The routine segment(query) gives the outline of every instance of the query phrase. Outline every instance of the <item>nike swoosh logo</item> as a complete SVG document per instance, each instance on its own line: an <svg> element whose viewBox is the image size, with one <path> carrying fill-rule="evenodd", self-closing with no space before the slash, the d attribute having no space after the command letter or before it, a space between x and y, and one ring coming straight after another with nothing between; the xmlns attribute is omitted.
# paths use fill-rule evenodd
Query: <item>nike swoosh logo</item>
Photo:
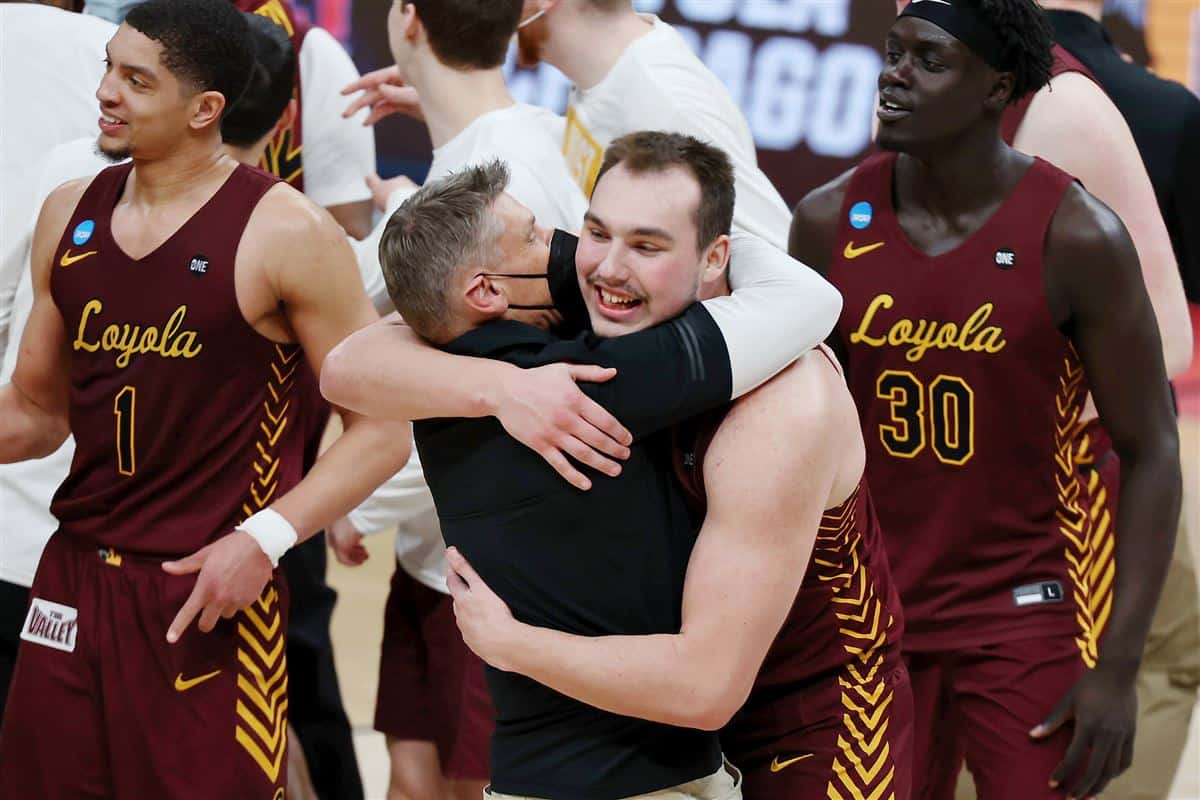
<svg viewBox="0 0 1200 800"><path fill-rule="evenodd" d="M70 255L69 249L64 252L60 260L60 266L67 267L76 262L84 259L95 254L99 251L89 251L73 256Z"/></svg>
<svg viewBox="0 0 1200 800"><path fill-rule="evenodd" d="M813 753L809 753L782 761L776 755L770 765L770 772L777 773L798 762L812 757Z"/></svg>
<svg viewBox="0 0 1200 800"><path fill-rule="evenodd" d="M852 260L883 247L886 243L882 241L856 248L851 240L846 245L843 254L847 260Z"/></svg>
<svg viewBox="0 0 1200 800"><path fill-rule="evenodd" d="M174 687L177 692L184 692L220 674L221 670L216 671L185 681L181 672L175 680Z"/></svg>

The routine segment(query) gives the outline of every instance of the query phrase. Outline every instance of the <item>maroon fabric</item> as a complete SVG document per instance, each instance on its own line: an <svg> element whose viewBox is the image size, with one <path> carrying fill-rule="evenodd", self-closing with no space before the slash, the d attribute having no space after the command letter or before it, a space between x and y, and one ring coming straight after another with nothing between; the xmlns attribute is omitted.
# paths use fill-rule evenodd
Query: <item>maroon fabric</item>
<svg viewBox="0 0 1200 800"><path fill-rule="evenodd" d="M950 252L932 257L916 249L901 229L892 205L894 153L867 159L854 174L848 187L829 275L845 299L837 331L848 352L848 382L859 407L867 449L867 478L885 535L891 567L905 608L905 650L941 650L1052 633L1075 634L1094 652L1094 632L1084 593L1072 591L1081 580L1077 566L1089 545L1088 520L1071 446L1088 389L1079 359L1048 313L1043 283L1042 250L1048 226L1073 178L1040 159L1035 161L999 209L978 232ZM1016 589L1044 582L1058 584L1045 602L1017 603ZM852 226L851 208L861 214Z"/></svg>
<svg viewBox="0 0 1200 800"><path fill-rule="evenodd" d="M1029 95L1008 107L1003 115L1001 125L1001 132L1004 139L1008 144L1012 144L1033 100L1036 93ZM1070 53L1059 45L1055 45L1053 49L1054 61L1052 68L1052 77L1062 74L1072 72L1080 73L1098 83L1090 70Z"/></svg>
<svg viewBox="0 0 1200 800"><path fill-rule="evenodd" d="M1045 740L1033 740L1028 732L1041 722L1087 669L1069 636L1011 641L979 647L964 647L959 652L911 654L908 661L914 705L913 797L923 800L952 800L964 760L973 777L979 800L1062 800L1066 792L1048 788L1049 777L1062 760L1074 732L1070 723Z"/></svg>
<svg viewBox="0 0 1200 800"><path fill-rule="evenodd" d="M288 601L281 574L268 586L260 600L231 620L221 620L212 633L202 634L193 625L176 645L166 644L166 629L194 586L194 576L175 577L164 573L159 562L92 548L58 532L48 543L31 590L31 598L62 604L79 611L74 652L67 652L29 641L22 642L0 737L0 797L75 800L82 798L128 798L270 800L281 797L286 785L287 670L283 642Z"/></svg>
<svg viewBox="0 0 1200 800"><path fill-rule="evenodd" d="M271 140L260 164L262 169L284 180L300 191L304 192L303 161L303 138L302 113L297 113L290 127L281 131ZM255 13L269 18L285 29L291 39L297 63L295 82L295 97L302 106L301 78L298 63L300 51L306 36L312 26L299 18L291 4L282 0L236 0L235 5L242 11Z"/></svg>
<svg viewBox="0 0 1200 800"><path fill-rule="evenodd" d="M722 742L729 760L742 771L744 800L799 800L803 798L874 797L908 800L911 795L913 707L907 672L901 663L878 682L875 703L835 681L823 681L805 691L788 695L780 713L792 728L786 735L754 737L751 729L746 740L733 740L723 731ZM860 742L848 731L847 716L864 738Z"/></svg>
<svg viewBox="0 0 1200 800"><path fill-rule="evenodd" d="M126 552L165 557L185 556L213 541L297 483L304 458L303 414L307 395L294 391L304 354L297 345L279 345L263 337L245 321L237 301L234 277L236 251L251 212L276 179L250 167L238 167L210 201L154 252L139 260L128 258L111 237L110 217L132 167L126 164L101 171L83 195L63 235L50 285L72 346L70 365L70 420L77 446L70 472L51 505L64 533L99 546L110 546ZM75 232L84 220L95 225L90 238L77 246Z"/></svg>
<svg viewBox="0 0 1200 800"><path fill-rule="evenodd" d="M490 740L494 727L495 714L487 689L482 661L466 646L455 621L451 597L421 584L397 564L385 610L383 643L381 649L379 686L374 723L375 730L400 740L431 741L436 744L444 777L455 780L486 781L490 773Z"/></svg>

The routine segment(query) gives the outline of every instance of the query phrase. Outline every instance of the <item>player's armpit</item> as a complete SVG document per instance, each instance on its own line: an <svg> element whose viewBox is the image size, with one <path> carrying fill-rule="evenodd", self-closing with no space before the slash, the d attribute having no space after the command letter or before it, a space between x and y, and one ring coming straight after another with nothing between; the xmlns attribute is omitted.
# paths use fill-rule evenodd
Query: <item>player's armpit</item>
<svg viewBox="0 0 1200 800"><path fill-rule="evenodd" d="M1057 322L1065 323L1082 361L1102 422L1110 435L1121 464L1121 491L1116 532L1117 574L1114 601L1097 667L1119 669L1133 679L1171 553L1179 514L1181 484L1177 428L1152 307L1143 284L1134 247L1121 221L1105 206L1077 186L1068 190L1048 232L1045 255L1047 297Z"/></svg>
<svg viewBox="0 0 1200 800"><path fill-rule="evenodd" d="M1127 228L1137 252L1146 287L1156 316L1168 377L1173 377L1185 371L1192 355L1192 334L1182 283L1167 229L1160 214L1154 192L1135 142L1123 117L1100 87L1081 73L1067 73L1057 76L1034 97L1014 143L1016 149L1044 159L1079 179L1087 190L1114 211Z"/></svg>
<svg viewBox="0 0 1200 800"><path fill-rule="evenodd" d="M31 275L34 297L32 309L20 342L18 358L10 384L0 388L0 460L9 462L45 456L55 451L69 435L68 418L69 362L70 345L62 317L50 293L50 278L59 241L72 213L90 182L90 178L71 181L54 190L44 203L35 228L31 253Z"/></svg>

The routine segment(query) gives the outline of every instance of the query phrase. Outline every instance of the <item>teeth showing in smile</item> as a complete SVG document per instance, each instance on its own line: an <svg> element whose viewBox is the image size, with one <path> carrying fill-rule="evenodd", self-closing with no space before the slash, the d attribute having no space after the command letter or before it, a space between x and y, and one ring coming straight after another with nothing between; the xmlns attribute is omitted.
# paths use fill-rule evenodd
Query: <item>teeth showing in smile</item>
<svg viewBox="0 0 1200 800"><path fill-rule="evenodd" d="M108 116L106 115L102 115L102 118L106 123L114 125L118 124L122 124L122 121Z"/></svg>
<svg viewBox="0 0 1200 800"><path fill-rule="evenodd" d="M613 294L601 288L599 290L602 300L609 305L624 307L630 307L639 303L638 299L628 298L623 298Z"/></svg>
<svg viewBox="0 0 1200 800"><path fill-rule="evenodd" d="M887 101L882 101L881 105L884 110L891 111L901 111L905 109L903 109L895 104Z"/></svg>

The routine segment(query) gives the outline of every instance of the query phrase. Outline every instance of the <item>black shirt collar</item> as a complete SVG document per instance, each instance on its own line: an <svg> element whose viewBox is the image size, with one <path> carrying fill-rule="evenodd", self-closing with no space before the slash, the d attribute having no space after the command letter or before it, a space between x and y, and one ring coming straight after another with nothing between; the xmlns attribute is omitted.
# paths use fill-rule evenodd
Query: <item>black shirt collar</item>
<svg viewBox="0 0 1200 800"><path fill-rule="evenodd" d="M457 355L484 357L494 355L510 348L534 345L544 346L556 341L557 337L548 331L520 322L500 319L492 321L472 330L441 346L444 351Z"/></svg>
<svg viewBox="0 0 1200 800"><path fill-rule="evenodd" d="M1102 43L1112 48L1112 42L1102 24L1086 14L1074 11L1056 10L1049 10L1047 15L1055 31L1055 40L1061 45L1090 43L1095 44Z"/></svg>

